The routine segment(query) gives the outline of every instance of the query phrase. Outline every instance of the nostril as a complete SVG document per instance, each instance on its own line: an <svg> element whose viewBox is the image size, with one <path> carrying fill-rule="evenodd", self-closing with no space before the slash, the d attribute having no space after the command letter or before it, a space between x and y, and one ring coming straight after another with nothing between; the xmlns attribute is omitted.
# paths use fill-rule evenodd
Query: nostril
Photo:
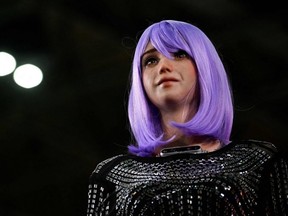
<svg viewBox="0 0 288 216"><path fill-rule="evenodd" d="M166 61L168 60L164 61L160 64L160 73L171 72L173 69L173 65L170 63Z"/></svg>

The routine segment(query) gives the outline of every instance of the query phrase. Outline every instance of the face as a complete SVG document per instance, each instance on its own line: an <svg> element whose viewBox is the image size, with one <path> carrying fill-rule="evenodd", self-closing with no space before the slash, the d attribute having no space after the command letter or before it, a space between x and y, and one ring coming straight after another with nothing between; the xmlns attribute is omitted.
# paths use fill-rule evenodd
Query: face
<svg viewBox="0 0 288 216"><path fill-rule="evenodd" d="M196 94L197 72L196 66L192 60L185 51L180 50L176 53L172 53L172 60L159 53L149 42L142 56L141 62L142 66L142 76L144 88L151 102L160 110L167 110L176 108L180 106L190 104L188 105L194 104L196 108L197 101Z"/></svg>

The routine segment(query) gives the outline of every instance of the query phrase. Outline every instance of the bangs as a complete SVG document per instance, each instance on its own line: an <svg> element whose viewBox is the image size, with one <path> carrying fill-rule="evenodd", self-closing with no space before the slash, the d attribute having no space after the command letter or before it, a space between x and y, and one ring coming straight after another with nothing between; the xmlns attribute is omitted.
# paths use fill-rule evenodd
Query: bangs
<svg viewBox="0 0 288 216"><path fill-rule="evenodd" d="M171 53L174 53L180 50L185 50L183 51L187 52L192 58L188 43L186 41L183 36L180 32L176 27L175 24L173 27L170 23L166 22L162 22L155 25L152 27L150 34L150 41L153 46L157 51L161 53L168 58L172 59Z"/></svg>

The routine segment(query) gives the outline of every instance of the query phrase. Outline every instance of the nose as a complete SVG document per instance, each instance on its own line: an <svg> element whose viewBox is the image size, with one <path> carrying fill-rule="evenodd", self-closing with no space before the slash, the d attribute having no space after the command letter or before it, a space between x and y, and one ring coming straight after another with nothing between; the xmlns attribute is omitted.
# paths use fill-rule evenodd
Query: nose
<svg viewBox="0 0 288 216"><path fill-rule="evenodd" d="M165 57L161 58L161 59L158 65L159 65L159 71L160 75L162 73L172 72L173 70L173 62L171 61L174 61L167 58L168 57Z"/></svg>

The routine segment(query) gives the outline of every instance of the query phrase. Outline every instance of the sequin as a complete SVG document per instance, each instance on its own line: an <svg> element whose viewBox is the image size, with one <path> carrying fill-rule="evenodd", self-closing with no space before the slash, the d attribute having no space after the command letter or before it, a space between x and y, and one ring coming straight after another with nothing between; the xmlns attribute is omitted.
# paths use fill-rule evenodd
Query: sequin
<svg viewBox="0 0 288 216"><path fill-rule="evenodd" d="M88 187L88 203L87 216L103 215L136 216L157 215L211 215L215 216L236 215L288 215L288 175L287 162L277 154L276 149L272 144L256 141L234 142L216 152L195 155L191 154L176 155L163 158L144 158L128 155L120 155L101 162L95 169L90 178L90 183Z"/></svg>

